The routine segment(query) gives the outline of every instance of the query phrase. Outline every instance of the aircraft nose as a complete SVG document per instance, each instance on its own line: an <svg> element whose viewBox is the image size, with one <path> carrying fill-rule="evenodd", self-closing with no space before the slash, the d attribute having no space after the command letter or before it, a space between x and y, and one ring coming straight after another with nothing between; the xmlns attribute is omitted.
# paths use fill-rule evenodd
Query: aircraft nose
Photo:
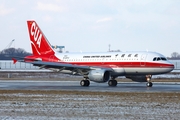
<svg viewBox="0 0 180 120"><path fill-rule="evenodd" d="M170 71L174 70L175 66L175 65L171 63L169 68L169 72Z"/></svg>

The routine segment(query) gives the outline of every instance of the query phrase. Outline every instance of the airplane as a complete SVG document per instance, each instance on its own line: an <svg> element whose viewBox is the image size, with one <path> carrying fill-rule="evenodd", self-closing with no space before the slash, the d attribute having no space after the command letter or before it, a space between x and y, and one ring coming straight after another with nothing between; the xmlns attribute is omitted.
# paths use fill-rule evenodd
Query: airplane
<svg viewBox="0 0 180 120"><path fill-rule="evenodd" d="M32 64L36 66L40 67L40 69L44 68L47 69L66 74L79 75L83 76L83 78L80 82L80 86L89 86L91 81L98 83L103 83L108 82L108 86L117 86L117 82L116 78L120 76L125 76L125 77L137 82L147 82L146 85L148 88L153 86L152 80L151 82L152 75L164 74L170 72L174 69L174 65L163 55L159 53L155 52L142 51L124 52L102 52L90 53L92 52L86 53L59 53L54 50L49 42L39 27L37 23L33 20L28 20L27 23L30 40L32 51L33 54L25 57L21 60L17 60L13 58L14 64L18 61Z"/></svg>

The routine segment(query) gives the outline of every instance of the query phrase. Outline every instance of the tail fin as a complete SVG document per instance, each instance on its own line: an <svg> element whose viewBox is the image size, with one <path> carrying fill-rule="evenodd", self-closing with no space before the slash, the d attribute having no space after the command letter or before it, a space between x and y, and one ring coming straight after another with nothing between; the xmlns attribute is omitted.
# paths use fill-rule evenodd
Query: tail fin
<svg viewBox="0 0 180 120"><path fill-rule="evenodd" d="M35 21L27 21L28 29L30 38L31 44L33 55L41 55L45 54L54 55L54 53L55 53L47 39L39 27Z"/></svg>

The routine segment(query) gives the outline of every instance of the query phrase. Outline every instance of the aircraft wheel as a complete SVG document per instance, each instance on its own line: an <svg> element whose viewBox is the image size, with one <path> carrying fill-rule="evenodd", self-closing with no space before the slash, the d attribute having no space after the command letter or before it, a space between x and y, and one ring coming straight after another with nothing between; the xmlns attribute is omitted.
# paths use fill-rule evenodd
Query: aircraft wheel
<svg viewBox="0 0 180 120"><path fill-rule="evenodd" d="M90 85L90 81L89 80L85 80L86 82L86 86L89 86Z"/></svg>
<svg viewBox="0 0 180 120"><path fill-rule="evenodd" d="M117 86L117 81L115 80L109 80L108 83L109 86Z"/></svg>
<svg viewBox="0 0 180 120"><path fill-rule="evenodd" d="M80 83L81 86L85 86L85 80L81 80Z"/></svg>
<svg viewBox="0 0 180 120"><path fill-rule="evenodd" d="M80 85L83 86L89 86L90 85L90 81L88 80L81 80Z"/></svg>
<svg viewBox="0 0 180 120"><path fill-rule="evenodd" d="M153 83L151 82L147 82L146 86L148 87L152 87L153 85Z"/></svg>

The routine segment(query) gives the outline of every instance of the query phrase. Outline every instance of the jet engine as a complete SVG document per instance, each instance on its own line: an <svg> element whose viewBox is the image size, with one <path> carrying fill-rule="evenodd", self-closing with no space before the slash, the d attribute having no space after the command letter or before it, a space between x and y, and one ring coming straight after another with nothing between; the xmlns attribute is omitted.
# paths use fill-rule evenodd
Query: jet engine
<svg viewBox="0 0 180 120"><path fill-rule="evenodd" d="M104 70L105 69L101 69L99 70L91 70L88 75L88 78L92 81L100 83L107 82L110 78L110 71Z"/></svg>

